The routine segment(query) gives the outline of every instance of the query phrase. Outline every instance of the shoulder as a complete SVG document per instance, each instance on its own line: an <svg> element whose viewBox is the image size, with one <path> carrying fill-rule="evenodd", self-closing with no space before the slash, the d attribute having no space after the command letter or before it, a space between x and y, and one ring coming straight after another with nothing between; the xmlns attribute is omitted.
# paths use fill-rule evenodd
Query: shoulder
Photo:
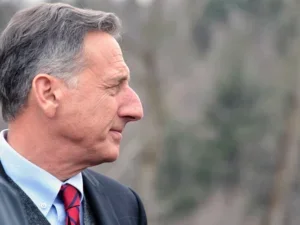
<svg viewBox="0 0 300 225"><path fill-rule="evenodd" d="M111 193L113 194L131 192L131 189L115 180L104 175L96 172L90 169L87 169L83 171L83 176L87 178L90 181L95 184L99 183L102 190L107 194Z"/></svg>
<svg viewBox="0 0 300 225"><path fill-rule="evenodd" d="M83 171L83 176L91 182L98 185L99 189L98 191L103 193L109 198L111 205L114 209L119 220L136 220L137 223L132 223L134 224L143 225L147 225L147 220L145 210L142 202L140 198L136 192L130 188L122 184L117 181L106 176L89 169ZM123 224L126 224L126 221L122 221Z"/></svg>

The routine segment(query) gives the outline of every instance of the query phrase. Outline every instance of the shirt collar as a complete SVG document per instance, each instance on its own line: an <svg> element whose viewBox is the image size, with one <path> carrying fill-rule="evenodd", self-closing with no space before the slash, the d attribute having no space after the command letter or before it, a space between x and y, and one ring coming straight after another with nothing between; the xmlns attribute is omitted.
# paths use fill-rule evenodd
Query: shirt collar
<svg viewBox="0 0 300 225"><path fill-rule="evenodd" d="M8 130L3 130L0 134L0 159L3 167L7 175L20 187L37 206L41 210L45 217L47 215L57 196L60 190L61 186L66 183L70 184L77 188L81 195L81 202L83 199L83 183L82 174L80 173L63 182L58 179L51 174L34 164L29 161L21 155L10 146L6 140Z"/></svg>

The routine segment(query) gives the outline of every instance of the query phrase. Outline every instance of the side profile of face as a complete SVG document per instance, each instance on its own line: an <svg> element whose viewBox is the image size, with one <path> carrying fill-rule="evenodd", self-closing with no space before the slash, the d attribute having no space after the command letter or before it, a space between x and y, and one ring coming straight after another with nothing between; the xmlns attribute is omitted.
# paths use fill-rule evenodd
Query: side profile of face
<svg viewBox="0 0 300 225"><path fill-rule="evenodd" d="M55 129L55 134L67 141L73 143L80 147L82 158L89 160L92 165L116 160L119 154L120 142L122 138L122 133L127 123L131 121L137 121L143 117L143 109L139 98L129 85L129 69L124 61L120 47L116 40L109 34L102 32L89 32L84 39L84 53L87 63L86 67L78 76L78 85L74 88L64 88L62 96L58 105L54 123ZM69 153L72 154L72 148Z"/></svg>

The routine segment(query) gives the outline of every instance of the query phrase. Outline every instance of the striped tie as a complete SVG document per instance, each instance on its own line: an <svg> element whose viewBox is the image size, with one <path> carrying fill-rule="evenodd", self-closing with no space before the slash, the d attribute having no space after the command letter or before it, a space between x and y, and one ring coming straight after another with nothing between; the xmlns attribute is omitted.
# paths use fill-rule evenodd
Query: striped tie
<svg viewBox="0 0 300 225"><path fill-rule="evenodd" d="M62 185L59 195L60 195L63 201L66 212L66 225L80 225L79 213L80 207L80 195L77 189L76 188L69 184L64 184L66 185Z"/></svg>

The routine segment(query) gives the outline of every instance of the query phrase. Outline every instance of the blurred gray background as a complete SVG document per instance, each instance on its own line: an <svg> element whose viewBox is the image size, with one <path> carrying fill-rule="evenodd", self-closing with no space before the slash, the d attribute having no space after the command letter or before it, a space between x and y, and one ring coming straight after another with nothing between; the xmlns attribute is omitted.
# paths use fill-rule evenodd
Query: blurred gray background
<svg viewBox="0 0 300 225"><path fill-rule="evenodd" d="M300 178L299 174L300 96L300 1L296 0L69 0L64 2L80 7L115 12L123 21L124 34L120 42L126 61L131 69L132 85L144 103L145 118L139 123L128 125L122 145L120 158L114 163L101 165L93 169L116 179L133 188L139 193L145 205L150 225L298 225L300 221ZM0 0L0 29L4 28L13 13L22 8L37 4L39 0ZM5 129L6 125L2 122L0 127Z"/></svg>

